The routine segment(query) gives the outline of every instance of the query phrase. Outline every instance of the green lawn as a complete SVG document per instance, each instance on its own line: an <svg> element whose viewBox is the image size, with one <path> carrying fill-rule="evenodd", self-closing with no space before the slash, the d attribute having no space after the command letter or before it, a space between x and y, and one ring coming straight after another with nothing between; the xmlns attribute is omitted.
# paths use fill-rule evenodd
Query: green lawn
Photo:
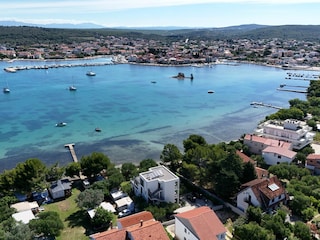
<svg viewBox="0 0 320 240"><path fill-rule="evenodd" d="M74 188L72 191L72 195L68 198L64 200L46 205L44 205L45 211L54 211L58 213L60 217L64 224L64 228L61 234L56 240L87 240L90 238L86 234L86 229L89 229L89 223L85 215L86 213L80 210L77 206L75 200L80 192L79 190Z"/></svg>

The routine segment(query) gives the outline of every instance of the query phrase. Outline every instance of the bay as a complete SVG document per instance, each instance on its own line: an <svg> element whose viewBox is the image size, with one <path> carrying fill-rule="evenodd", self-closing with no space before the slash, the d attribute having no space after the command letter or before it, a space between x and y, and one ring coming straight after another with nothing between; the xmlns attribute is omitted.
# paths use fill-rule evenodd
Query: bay
<svg viewBox="0 0 320 240"><path fill-rule="evenodd" d="M95 152L104 152L114 164L129 162L137 163L146 158L151 158L158 161L164 145L170 143L174 144L183 150L183 140L194 134L202 135L208 143L216 143L238 139L243 133L251 133L260 121L277 109L262 107L255 108L250 105L251 101L262 102L286 108L290 99L297 98L305 100L305 94L278 91L279 85L284 83L292 84L285 79L286 71L282 69L251 64L223 64L202 67L188 66L149 66L125 64L99 66L85 66L22 70L15 73L0 72L0 82L4 87L7 81L12 93L0 95L0 170L10 169L29 158L38 158L48 165L58 162L61 166L73 161L64 144L74 143L78 158ZM10 66L38 66L56 64L110 63L111 58L98 58L89 60L57 61L15 61L14 63L0 62L1 69ZM173 77L182 71L187 77L193 74L194 79L179 80ZM67 122L67 127L54 127L57 122ZM97 76L90 77L85 74L91 69ZM77 91L69 91L68 87L73 84L77 87ZM307 81L297 83L307 86ZM95 132L96 127L100 128L102 132ZM209 89L215 92L209 95Z"/></svg>

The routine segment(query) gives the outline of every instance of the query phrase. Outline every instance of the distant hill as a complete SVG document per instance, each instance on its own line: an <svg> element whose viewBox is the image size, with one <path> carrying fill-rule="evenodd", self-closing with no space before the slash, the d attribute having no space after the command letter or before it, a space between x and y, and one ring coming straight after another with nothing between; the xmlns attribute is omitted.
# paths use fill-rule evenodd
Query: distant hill
<svg viewBox="0 0 320 240"><path fill-rule="evenodd" d="M139 29L129 28L90 28L90 24L81 26L87 26L83 28L58 28L23 26L0 26L0 44L7 43L14 45L27 45L37 43L69 43L74 42L89 41L101 36L122 36L132 38L137 38L152 39L164 41L177 41L186 39L205 40L221 40L244 39L268 39L277 38L285 40L289 39L311 41L319 41L320 37L320 25L291 25L275 26L255 25L257 24L233 26L221 28L206 28L164 29L155 29L143 28ZM71 24L69 27L75 26Z"/></svg>
<svg viewBox="0 0 320 240"><path fill-rule="evenodd" d="M23 22L15 21L0 21L0 26L26 26L35 27L52 28L71 29L89 29L104 28L104 26L91 23L85 23L77 24L65 23L57 24L59 23L47 24L35 24Z"/></svg>

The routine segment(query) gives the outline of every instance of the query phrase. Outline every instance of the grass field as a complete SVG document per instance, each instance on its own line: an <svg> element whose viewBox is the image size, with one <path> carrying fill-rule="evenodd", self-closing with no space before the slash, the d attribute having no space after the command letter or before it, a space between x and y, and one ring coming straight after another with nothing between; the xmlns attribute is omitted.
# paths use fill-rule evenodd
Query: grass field
<svg viewBox="0 0 320 240"><path fill-rule="evenodd" d="M64 224L64 228L61 234L56 240L87 240L90 238L86 234L86 229L89 229L89 223L85 215L87 213L78 208L75 200L80 192L78 189L74 188L72 191L72 195L68 198L64 200L46 205L44 205L45 211L54 211L58 213L60 217Z"/></svg>

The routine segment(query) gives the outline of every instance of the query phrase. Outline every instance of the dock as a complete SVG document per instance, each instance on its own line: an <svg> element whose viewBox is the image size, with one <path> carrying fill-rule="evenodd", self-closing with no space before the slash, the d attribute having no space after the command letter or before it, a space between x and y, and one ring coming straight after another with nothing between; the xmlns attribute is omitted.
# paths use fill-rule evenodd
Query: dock
<svg viewBox="0 0 320 240"><path fill-rule="evenodd" d="M307 93L307 91L305 90L299 90L289 89L277 88L278 91L285 91L289 92L302 93Z"/></svg>
<svg viewBox="0 0 320 240"><path fill-rule="evenodd" d="M281 107L270 104L265 103L261 102L253 102L249 105L258 106L268 107L272 108L279 109L279 110L282 109Z"/></svg>
<svg viewBox="0 0 320 240"><path fill-rule="evenodd" d="M74 147L75 144L73 143L69 144L65 144L65 146L64 144L65 148L68 148L70 152L73 159L73 161L77 163L78 161L78 159L75 152Z"/></svg>

